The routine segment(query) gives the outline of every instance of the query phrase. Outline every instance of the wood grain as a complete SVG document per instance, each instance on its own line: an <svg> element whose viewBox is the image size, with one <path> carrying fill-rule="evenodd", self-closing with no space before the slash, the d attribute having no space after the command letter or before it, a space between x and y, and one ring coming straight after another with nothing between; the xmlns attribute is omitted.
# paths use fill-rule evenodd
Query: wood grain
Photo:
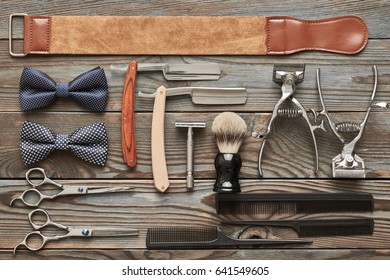
<svg viewBox="0 0 390 280"><path fill-rule="evenodd" d="M245 4L233 0L223 1L214 0L188 1L174 1L170 0L162 1L155 0L151 1L140 1L110 0L102 2L96 1L78 2L76 7L74 3L63 0L56 2L56 6L49 3L36 0L28 3L8 0L2 2L2 12L4 15L0 23L2 26L6 26L8 17L11 13L20 12L26 12L32 15L111 15L125 16L128 15L139 16L143 15L166 16L170 15L174 16L185 15L191 16L200 15L239 15L266 16L276 15L281 16L287 15L304 19L320 19L335 16L349 14L355 14L362 17L367 23L369 30L369 38L388 38L386 21L382 20L388 16L390 10L389 3L385 0L378 1L374 0L358 1L336 1L338 2L324 0L318 1L311 1L297 0L289 4L276 2L271 0L263 0L260 5L257 0L246 0ZM7 34L4 28L0 34L0 38L7 38ZM21 26L19 25L15 32L20 38L21 32Z"/></svg>
<svg viewBox="0 0 390 280"><path fill-rule="evenodd" d="M91 185L126 186L130 185L135 187L130 192L95 195L73 196L64 196L51 201L43 202L40 207L48 211L54 221L73 227L91 227L138 228L140 232L140 237L92 238L87 240L75 238L48 243L46 249L69 249L73 248L98 249L145 249L145 238L147 227L169 226L217 226L221 218L242 220L243 216L217 216L215 211L214 196L212 189L213 180L195 181L195 188L190 193L186 188L185 180L175 180L165 194L160 194L154 189L152 180L107 180L103 181L89 180L58 180L65 184L86 186ZM279 248L309 249L330 248L368 248L385 249L390 246L390 241L388 229L390 225L390 208L389 200L390 182L366 181L361 186L357 186L355 181L317 180L300 180L296 181L278 180L266 180L260 186L257 180L242 180L242 192L255 192L259 193L274 192L319 192L323 193L354 192L370 192L374 194L374 212L351 213L281 214L264 214L254 215L249 218L286 219L291 218L308 219L354 217L370 217L375 219L375 227L373 236L357 236L312 237L313 244L301 246L285 245ZM31 228L26 215L32 210L17 202L12 208L8 206L10 199L26 189L27 185L24 180L2 180L0 188L1 199L0 210L3 213L0 220L0 247L4 249L11 249ZM222 225L223 231L237 238L297 238L297 234L290 229L284 229L268 227L243 227ZM275 247L263 246L271 249Z"/></svg>
<svg viewBox="0 0 390 280"><path fill-rule="evenodd" d="M137 163L136 156L136 142L134 120L135 91L137 72L137 61L133 61L129 63L125 78L123 91L122 102L122 111L121 115L122 133L121 137L122 139L122 150L125 162L130 167L135 167Z"/></svg>
<svg viewBox="0 0 390 280"><path fill-rule="evenodd" d="M373 74L370 66L375 63L378 68L379 79L377 101L390 101L390 67L387 62L390 58L390 40L377 41L371 41L363 53L355 56L333 55L317 52L311 52L289 56L277 57L273 56L261 57L249 56L217 57L204 57L200 56L190 57L166 56L144 57L106 56L100 57L78 56L75 63L75 57L57 56L50 56L43 58L38 56L12 60L6 52L7 46L7 41L0 41L0 58L2 62L0 66L0 99L2 106L2 111L20 111L19 96L19 79L24 66L30 66L35 67L49 75L57 82L69 82L78 75L99 65L105 70L109 87L109 96L106 111L111 112L121 112L123 88L125 73L110 69L110 64L120 64L124 66L134 59L139 63L143 62L168 63L218 63L222 69L221 78L217 81L166 81L160 72L139 73L137 77L136 92L140 91L152 93L162 85L166 87L200 86L217 87L246 87L248 92L248 99L246 105L214 106L193 104L188 96L170 97L167 101L166 112L221 112L227 110L238 112L271 112L274 105L281 96L280 86L272 82L273 63L306 63L305 79L297 88L295 96L304 106L308 111L310 107L319 110L320 106L316 83L316 69L321 68L321 79L324 96L329 111L366 111L373 85ZM39 111L44 112L84 111L84 108L69 98L63 98ZM153 112L153 99L135 96L135 112Z"/></svg>
<svg viewBox="0 0 390 280"><path fill-rule="evenodd" d="M240 112L271 112L273 107L281 95L280 87L272 81L273 62L294 63L306 63L305 79L297 88L295 96L304 106L308 111L310 107L319 110L320 106L316 83L316 69L321 68L321 79L324 96L329 111L366 111L373 85L373 79L371 65L375 63L378 67L379 79L377 101L385 101L390 100L390 66L385 64L381 56L370 62L359 61L357 66L357 56L350 58L344 56L344 60L336 62L329 57L323 56L324 60L313 61L302 59L275 58L263 60L253 57L244 57L240 59L236 57L146 57L135 58L139 62L203 63L208 62L219 63L223 74L219 81L166 81L161 73L140 73L137 77L136 92L140 91L152 93L161 85L167 87L194 86L227 87L246 87L248 92L248 102L244 105L214 106L193 104L188 96L172 97L167 100L166 112L203 112L208 111L221 112L226 110ZM29 66L33 66L49 75L57 82L69 82L78 75L99 65L105 70L109 87L109 97L107 103L106 112L121 112L123 87L125 75L108 67L112 64L120 64L127 65L132 58L120 59L116 57L108 57L91 60L77 59L77 64L68 62L68 58L51 56L40 63L35 61L41 58L35 58ZM2 104L3 111L20 111L19 96L19 81L24 64L18 65L22 61L28 65L30 58L16 60L11 60L7 56L0 67L0 100ZM57 99L55 103L38 111L42 112L85 111L84 108L69 98ZM135 96L135 112L153 112L153 99ZM386 55L390 52L390 39ZM10 68L14 61L15 65Z"/></svg>
<svg viewBox="0 0 390 280"><path fill-rule="evenodd" d="M43 56L35 55L22 58L11 58L8 52L8 40L0 40L0 57L3 62L1 67L22 67L30 62L37 66L69 66L73 67L85 65L91 65L96 66L97 63L109 65L113 63L122 63L127 65L132 60L137 60L139 63L144 62L158 62L187 63L200 61L197 63L211 61L221 64L229 64L233 70L232 74L237 75L235 67L243 64L242 69L238 73L248 68L252 71L260 67L270 65L277 62L290 63L303 63L321 65L333 65L337 70L339 66L346 65L369 65L374 63L378 65L388 65L387 61L382 58L389 57L390 41L387 39L370 39L365 49L361 53L354 55L339 55L330 53L314 51L305 52L284 56L266 55L268 56L162 56L84 56L77 55L73 56L60 56L56 55L48 56ZM22 46L22 40L15 40L14 44ZM271 76L270 80L272 80L272 73L263 77ZM254 65L258 66L255 68L250 66ZM262 77L256 76L257 80ZM222 78L224 73L222 68ZM121 76L124 77L123 71ZM153 73L146 73L149 75Z"/></svg>
<svg viewBox="0 0 390 280"><path fill-rule="evenodd" d="M50 170L55 178L152 178L151 149L151 129L152 117L150 113L135 113L135 120L138 160L137 166L131 170L122 160L120 113L43 113L33 112L31 113L0 113L0 123L3 128L0 132L0 163L3 168L0 171L0 178L24 178L24 173L29 167L38 166ZM314 174L314 152L310 132L302 119L285 120L278 117L272 132L265 147L263 159L263 170L264 178L331 178L331 159L341 152L342 144L326 125L328 132L316 131L319 149L320 171ZM24 119L50 127L57 134L67 134L82 126L102 121L106 124L109 141L109 150L108 159L105 167L99 167L81 160L67 151L55 151L47 158L33 165L25 166L22 162L19 145L20 129ZM355 152L365 160L368 178L389 178L390 172L388 161L390 154L388 147L390 112L386 112L374 110L370 115L367 126L362 138L357 144ZM194 136L195 175L198 179L202 178L206 179L215 177L214 159L218 152L214 137L209 129L217 113L180 113L180 120L185 121L197 120L206 122L206 129L198 131ZM186 133L174 127L178 117L175 113L165 113L165 147L169 178L185 178L186 170ZM262 139L251 138L250 131L264 131L270 114L256 114L240 113L241 117L245 120L248 126L248 133L240 150L243 165L239 176L243 179L258 179L258 154ZM364 117L364 112L357 113L332 113L332 118L336 121L350 121L361 122Z"/></svg>
<svg viewBox="0 0 390 280"><path fill-rule="evenodd" d="M123 0L89 1L41 1L3 0L1 4L0 35L0 259L259 259L390 259L390 170L389 165L390 111L377 109L373 110L362 138L356 147L356 153L365 160L368 180L330 180L332 158L341 152L342 145L331 132L316 132L320 158L320 173L313 174L314 159L312 143L308 129L300 119L278 120L265 149L263 170L265 179L258 179L257 158L261 141L250 137L250 131L263 131L272 108L281 95L280 88L272 82L273 63L306 63L305 81L298 86L295 96L306 108L320 109L315 77L316 69L321 68L322 87L328 110L335 121L350 121L361 122L368 105L373 81L371 65L377 65L379 74L377 101L390 101L390 43L387 18L390 11L390 2L385 0L349 1L308 1L280 2L268 0L224 1L211 0L193 1L131 1ZM366 48L357 55L338 55L321 52L304 52L288 56L31 56L21 59L11 58L8 53L8 15L17 12L46 15L284 15L307 19L316 19L348 14L355 14L362 17L368 25L370 39ZM175 128L174 121L204 121L209 128L215 116L222 111L236 111L248 123L248 134L240 151L243 164L240 175L243 192L371 192L375 198L375 211L371 213L333 213L330 217L371 217L375 219L375 230L373 236L333 237L315 237L312 245L301 247L284 246L255 249L150 251L145 249L145 235L147 227L169 225L193 226L202 225L217 226L221 218L215 213L212 187L215 178L214 157L218 151L210 129L195 132L195 188L190 193L185 187L186 161L186 133ZM26 220L30 209L18 204L12 208L8 206L11 198L25 190L27 186L24 175L29 166L22 164L19 146L20 126L25 119L51 127L56 133L70 133L80 126L104 120L107 126L109 139L109 155L106 167L97 167L81 160L66 151L55 151L51 156L35 165L46 169L49 176L61 182L76 185L97 184L103 186L132 185L136 188L130 192L99 195L62 197L42 204L55 221L72 226L112 226L120 228L140 228L140 237L120 238L70 239L49 243L46 249L35 253L21 250L14 258L10 250L32 229ZM153 92L162 85L166 87L192 86L247 87L249 100L245 105L225 106L194 105L188 96L167 98L165 121L166 156L171 187L162 195L153 188L150 140L153 100L136 96L134 112L138 165L132 170L123 162L121 143L121 117L124 74L109 69L111 64L127 65L131 60L148 63L218 63L223 71L219 81L166 81L160 73L143 73L138 75L136 91ZM59 99L49 107L28 113L21 113L19 102L19 79L24 66L36 67L49 75L57 82L66 82L99 65L105 69L109 86L109 98L105 113L85 113L83 108L70 99ZM296 238L296 234L290 230L260 227L256 228L244 228L229 226L222 229L234 236L253 236L261 238ZM262 218L330 218L322 214L287 216L258 216ZM21 38L21 19L16 19L14 28L15 38ZM23 40L17 39L13 43L16 50L22 49Z"/></svg>
<svg viewBox="0 0 390 280"><path fill-rule="evenodd" d="M348 260L390 260L390 255L389 250L385 249L296 249L292 250L286 249L237 250L159 250L155 251L143 250L131 250L127 249L119 250L113 250L93 249L87 250L71 249L69 250L59 249L57 250L45 250L36 252L24 251L19 251L17 255L13 256L11 250L4 250L0 251L0 260L36 260L43 259L62 260L66 259L85 260L92 260L96 259L105 260L186 260L193 259L208 260L212 259L219 260L238 260L242 259L249 260L335 260L339 259Z"/></svg>

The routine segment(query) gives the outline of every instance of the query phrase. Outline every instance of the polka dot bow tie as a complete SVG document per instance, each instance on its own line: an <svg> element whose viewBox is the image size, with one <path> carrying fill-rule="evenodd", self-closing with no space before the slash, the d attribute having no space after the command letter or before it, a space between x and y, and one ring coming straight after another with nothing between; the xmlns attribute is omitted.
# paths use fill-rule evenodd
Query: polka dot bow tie
<svg viewBox="0 0 390 280"><path fill-rule="evenodd" d="M69 150L82 159L89 162L99 165L104 166L107 158L108 148L108 143L106 129L104 123L101 122L79 128L76 131L69 135L57 135L50 129L42 125L33 122L25 121L23 124L21 131L21 139L20 144L22 157L25 164L31 164L43 159L49 155L53 150Z"/></svg>
<svg viewBox="0 0 390 280"><path fill-rule="evenodd" d="M68 83L57 83L50 77L46 74L34 68L26 67L22 73L20 83L20 103L23 111L27 111L45 107L53 103L56 97L71 97L84 107L91 110L98 111L103 111L105 107L108 93L108 89L106 77L103 69L99 67L90 70L80 75L70 82Z"/></svg>

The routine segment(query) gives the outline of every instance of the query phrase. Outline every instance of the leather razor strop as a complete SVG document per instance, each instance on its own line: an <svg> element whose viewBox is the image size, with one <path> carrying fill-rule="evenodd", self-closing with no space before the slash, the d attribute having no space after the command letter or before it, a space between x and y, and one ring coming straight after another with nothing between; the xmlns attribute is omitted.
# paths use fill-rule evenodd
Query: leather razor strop
<svg viewBox="0 0 390 280"><path fill-rule="evenodd" d="M10 16L10 54L18 56L12 50L12 18L16 16L24 16L24 51L19 56L31 54L77 54L100 55L270 55L278 55L289 54L306 50L316 50L347 54L354 54L359 52L367 45L368 35L368 30L366 25L360 17L352 15L342 16L318 20L305 20L283 16L128 16L36 16L21 14L15 14Z"/></svg>

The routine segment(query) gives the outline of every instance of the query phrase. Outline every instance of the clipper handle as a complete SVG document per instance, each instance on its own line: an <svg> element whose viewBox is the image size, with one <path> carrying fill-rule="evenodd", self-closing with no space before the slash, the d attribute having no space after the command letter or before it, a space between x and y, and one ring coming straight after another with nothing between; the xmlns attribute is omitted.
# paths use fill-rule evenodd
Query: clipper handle
<svg viewBox="0 0 390 280"><path fill-rule="evenodd" d="M242 165L241 157L238 153L234 154L228 153L219 153L216 157L214 162L217 174L217 178L214 187L213 191L220 193L236 193L241 192L240 188L239 179L238 175Z"/></svg>

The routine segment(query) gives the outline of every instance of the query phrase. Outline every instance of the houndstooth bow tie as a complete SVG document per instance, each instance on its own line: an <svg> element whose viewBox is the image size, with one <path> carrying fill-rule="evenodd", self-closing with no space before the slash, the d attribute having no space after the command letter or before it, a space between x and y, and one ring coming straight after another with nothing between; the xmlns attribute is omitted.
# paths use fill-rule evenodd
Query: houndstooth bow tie
<svg viewBox="0 0 390 280"><path fill-rule="evenodd" d="M21 138L20 145L22 157L25 164L31 164L43 159L49 155L54 149L63 150L70 150L77 156L89 162L99 165L104 166L107 158L108 149L108 145L106 129L104 123L101 122L79 128L76 131L69 135L57 135L50 129L42 125L28 121L24 121L21 131Z"/></svg>
<svg viewBox="0 0 390 280"><path fill-rule="evenodd" d="M23 111L27 111L45 107L53 103L56 97L72 97L85 108L96 111L103 111L105 107L108 93L108 89L106 77L103 69L99 67L90 70L80 75L68 83L57 83L50 77L46 74L34 68L26 67L22 73L20 83L20 103Z"/></svg>

